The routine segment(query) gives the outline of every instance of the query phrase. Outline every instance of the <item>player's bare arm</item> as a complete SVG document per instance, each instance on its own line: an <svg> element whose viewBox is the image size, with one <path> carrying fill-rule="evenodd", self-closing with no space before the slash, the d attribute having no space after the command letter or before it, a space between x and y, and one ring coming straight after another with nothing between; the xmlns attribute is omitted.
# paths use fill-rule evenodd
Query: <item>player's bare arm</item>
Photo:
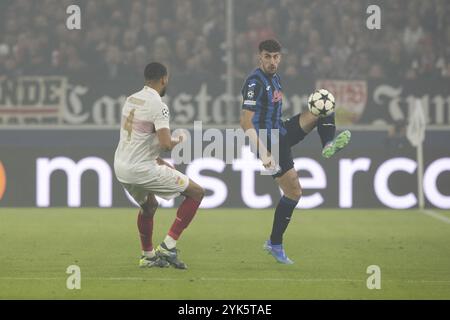
<svg viewBox="0 0 450 320"><path fill-rule="evenodd" d="M160 148L164 151L171 151L178 143L182 142L182 136L180 136L176 138L172 138L171 132L169 128L162 128L156 131L159 142L159 144Z"/></svg>
<svg viewBox="0 0 450 320"><path fill-rule="evenodd" d="M256 147L259 152L262 161L265 168L269 168L275 165L275 162L273 158L270 153L264 145L260 140L252 122L252 119L254 115L254 112L249 110L245 109L241 111L240 122L241 127L249 138L252 145Z"/></svg>

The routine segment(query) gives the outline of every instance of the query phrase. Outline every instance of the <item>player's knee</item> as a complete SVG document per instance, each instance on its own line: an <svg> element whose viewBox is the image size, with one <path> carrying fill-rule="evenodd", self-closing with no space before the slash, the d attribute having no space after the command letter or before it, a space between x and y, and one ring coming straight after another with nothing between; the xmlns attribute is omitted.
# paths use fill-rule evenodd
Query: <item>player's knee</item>
<svg viewBox="0 0 450 320"><path fill-rule="evenodd" d="M297 201L299 201L302 196L302 189L298 189L298 191L297 191L295 196L296 196Z"/></svg>
<svg viewBox="0 0 450 320"><path fill-rule="evenodd" d="M205 194L205 192L203 188L197 185L193 188L193 189L190 196L193 199L199 202L201 202Z"/></svg>
<svg viewBox="0 0 450 320"><path fill-rule="evenodd" d="M205 194L205 190L199 185L192 181L191 182L188 188L185 192L184 195L195 200L201 202Z"/></svg>
<svg viewBox="0 0 450 320"><path fill-rule="evenodd" d="M203 188L199 186L198 187L196 191L196 200L200 202L203 198L205 194L205 192L204 188Z"/></svg>
<svg viewBox="0 0 450 320"><path fill-rule="evenodd" d="M150 206L149 207L150 211L154 214L156 211L159 205L158 201L154 200L156 201L151 202Z"/></svg>
<svg viewBox="0 0 450 320"><path fill-rule="evenodd" d="M159 205L159 203L156 199L152 198L154 199L148 199L146 203L142 206L142 213L145 215L154 215Z"/></svg>
<svg viewBox="0 0 450 320"><path fill-rule="evenodd" d="M293 189L290 193L289 198L291 198L293 200L299 201L302 195L302 189L300 188L297 188Z"/></svg>

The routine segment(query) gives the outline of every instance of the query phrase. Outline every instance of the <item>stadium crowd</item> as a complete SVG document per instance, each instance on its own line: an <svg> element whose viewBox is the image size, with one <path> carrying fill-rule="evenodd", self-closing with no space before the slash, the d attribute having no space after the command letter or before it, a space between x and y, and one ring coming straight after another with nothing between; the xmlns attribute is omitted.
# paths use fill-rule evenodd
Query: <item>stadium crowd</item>
<svg viewBox="0 0 450 320"><path fill-rule="evenodd" d="M3 0L0 5L0 73L10 76L68 74L75 76L89 76L95 73L105 80L140 75L149 60L156 60L167 64L172 73L201 74L221 74L225 73L226 1L208 0L134 0L130 1L110 0L93 1L47 0L36 1L24 0ZM402 0L378 2L381 8L381 30L369 30L366 26L366 9L371 1L337 0L245 0L234 1L235 63L234 75L241 80L256 64L255 48L261 39L272 37L279 39L285 49L284 61L281 72L287 78L308 77L351 79L414 79L418 77L450 78L450 0ZM66 28L67 6L79 3L82 10L82 28L77 32Z"/></svg>

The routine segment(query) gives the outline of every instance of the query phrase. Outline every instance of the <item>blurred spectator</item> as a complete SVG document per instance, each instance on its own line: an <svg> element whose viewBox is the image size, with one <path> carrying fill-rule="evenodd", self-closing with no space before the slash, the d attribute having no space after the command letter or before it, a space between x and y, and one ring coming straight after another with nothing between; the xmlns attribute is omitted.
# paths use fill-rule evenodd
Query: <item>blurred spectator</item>
<svg viewBox="0 0 450 320"><path fill-rule="evenodd" d="M369 74L369 70L372 63L369 60L369 55L365 52L360 52L358 53L354 53L350 58L349 62L351 66L348 73L346 78L349 79L356 80L360 80L367 79Z"/></svg>
<svg viewBox="0 0 450 320"><path fill-rule="evenodd" d="M315 73L318 78L327 79L331 79L336 77L334 65L333 67L333 61L331 57L327 55L323 57L322 58L316 66L316 68Z"/></svg>
<svg viewBox="0 0 450 320"><path fill-rule="evenodd" d="M419 19L417 16L414 15L409 18L408 24L405 29L403 35L403 42L406 52L411 55L415 53L417 49L419 42L423 37L424 33L423 29L420 24Z"/></svg>
<svg viewBox="0 0 450 320"><path fill-rule="evenodd" d="M351 48L345 43L345 38L339 34L336 38L335 43L330 49L330 54L333 61L333 64L337 70L337 75L340 77L345 77L347 72L347 63L350 56L352 52Z"/></svg>
<svg viewBox="0 0 450 320"><path fill-rule="evenodd" d="M105 67L107 76L108 77L106 78L111 80L116 79L120 76L122 63L121 65L121 53L118 47L116 46L110 46L106 49L105 60Z"/></svg>
<svg viewBox="0 0 450 320"><path fill-rule="evenodd" d="M388 134L385 141L386 148L387 152L389 150L395 150L402 149L408 146L408 141L406 137L407 124L407 120L398 120L400 121L395 121L390 127L388 131Z"/></svg>
<svg viewBox="0 0 450 320"><path fill-rule="evenodd" d="M444 41L439 44L441 49L439 55L439 59L437 63L437 67L439 68L441 76L444 78L450 78L450 24L446 27L444 37Z"/></svg>
<svg viewBox="0 0 450 320"><path fill-rule="evenodd" d="M437 78L439 75L438 62L437 58L431 37L425 37L421 39L418 51L412 61L412 68L409 77L414 79L419 77L432 78Z"/></svg>
<svg viewBox="0 0 450 320"><path fill-rule="evenodd" d="M155 60L169 66L171 65L171 54L172 50L171 50L169 42L167 38L163 36L161 36L156 39L153 44L154 44L154 48L152 56Z"/></svg>
<svg viewBox="0 0 450 320"><path fill-rule="evenodd" d="M396 40L389 43L385 64L387 73L387 75L390 79L397 80L404 78L405 74L410 62L409 58L404 55L406 55L401 45L400 41Z"/></svg>
<svg viewBox="0 0 450 320"><path fill-rule="evenodd" d="M368 79L374 80L378 80L385 79L385 72L383 68L380 64L376 63L376 64L371 65L368 75Z"/></svg>
<svg viewBox="0 0 450 320"><path fill-rule="evenodd" d="M191 54L190 49L186 40L182 38L181 38L176 41L175 48L175 55L173 65L174 70L178 73L185 73L186 71L186 67L185 63L189 58Z"/></svg>
<svg viewBox="0 0 450 320"><path fill-rule="evenodd" d="M300 75L300 68L299 57L295 54L290 53L286 55L284 65L284 76L288 79L295 79L299 77Z"/></svg>
<svg viewBox="0 0 450 320"><path fill-rule="evenodd" d="M81 58L78 49L72 45L68 45L64 53L65 55L65 61L64 70L66 74L69 74L76 78L81 78L81 79L89 77L88 70L89 70L88 66Z"/></svg>

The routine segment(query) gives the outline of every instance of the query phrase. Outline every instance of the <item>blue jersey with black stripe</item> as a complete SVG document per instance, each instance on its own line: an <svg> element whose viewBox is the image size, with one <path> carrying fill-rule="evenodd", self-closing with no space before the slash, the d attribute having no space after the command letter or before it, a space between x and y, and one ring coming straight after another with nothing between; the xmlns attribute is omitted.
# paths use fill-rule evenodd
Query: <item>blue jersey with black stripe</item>
<svg viewBox="0 0 450 320"><path fill-rule="evenodd" d="M272 76L266 74L259 68L251 73L246 80L242 89L243 103L242 108L255 112L252 121L252 123L258 133L260 129L267 129L267 134L270 135L271 129L279 129L279 133L282 135L286 135L286 130L283 125L281 118L282 108L282 89L280 81L280 78L277 73Z"/></svg>

